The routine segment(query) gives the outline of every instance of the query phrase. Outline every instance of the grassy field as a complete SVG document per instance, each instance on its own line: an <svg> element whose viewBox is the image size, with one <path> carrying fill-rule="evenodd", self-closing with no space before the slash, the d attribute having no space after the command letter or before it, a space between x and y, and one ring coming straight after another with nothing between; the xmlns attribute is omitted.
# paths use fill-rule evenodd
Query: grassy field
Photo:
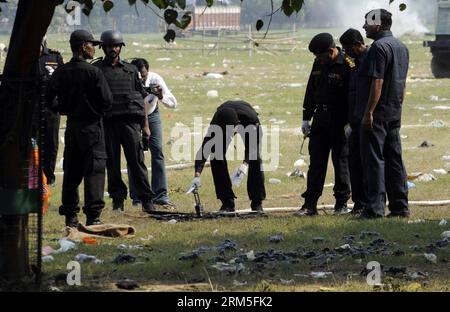
<svg viewBox="0 0 450 312"><path fill-rule="evenodd" d="M450 219L450 207L412 207L411 220L424 220L413 224L405 220L359 221L351 217L322 216L310 219L301 219L288 214L277 214L255 219L220 219L170 224L153 220L141 213L127 201L125 214L118 215L111 213L111 202L109 198L102 217L105 222L131 224L138 230L135 238L123 240L102 240L98 246L79 245L77 250L55 256L55 261L44 265L46 285L53 285L56 276L67 272L66 265L78 252L98 256L105 264L82 264L82 289L103 290L116 289L115 282L127 278L135 281L141 286L140 290L187 290L312 291L372 291L361 272L369 261L379 261L386 272L382 276L386 291L449 291L450 273L449 267L450 253L448 246L441 248L431 245L441 239L439 234L450 229L450 225L438 226L440 219ZM263 207L295 207L301 205L300 194L306 189L305 179L288 177L286 173L294 170L294 162L300 158L300 143L301 106L313 58L306 48L310 38L320 30L301 30L295 34L296 41L285 45L265 46L273 50L258 48L251 57L243 48L248 45L242 40L222 39L219 53L205 51L202 57L202 37L181 39L169 49L163 49L163 41L158 35L125 35L127 45L123 51L123 58L144 57L150 61L152 70L162 75L178 100L179 106L176 110L161 109L167 165L178 164L171 156L172 129L181 123L193 129L194 117L202 117L206 124L217 106L227 99L243 99L258 107L263 125L279 127L280 162L277 170L266 173L266 182L271 178L281 179L281 184L266 184L268 196ZM450 169L443 156L450 155L450 110L439 110L436 106L450 106L450 80L434 80L430 71L431 54L422 45L423 37L404 37L404 41L410 49L411 65L408 80L406 101L404 105L402 136L404 159L408 173L419 172L435 174L438 180L426 183L418 182L410 192L410 200L450 200L450 176L433 173L433 169ZM58 177L49 211L45 217L44 244L57 247L57 242L64 234L64 219L57 214L61 196L62 175ZM170 196L182 212L193 211L193 197L184 194L192 179L193 169L168 172ZM211 266L219 261L226 262L252 251L260 257L270 250L284 252L277 261L245 261L240 265L233 265L240 272L227 274ZM202 178L201 197L207 211L216 211L220 206L215 196L210 170L206 168ZM215 248L207 248L194 260L178 260L201 246L217 246L227 239L236 243L236 249L220 254ZM67 36L49 35L49 46L62 51L65 61L70 59ZM132 264L116 265L111 262L120 253L130 253L138 260ZM244 185L236 191L238 209L250 208ZM333 204L332 187L326 187L320 203ZM203 72L225 72L223 79L204 79ZM324 279L311 277L311 272L333 272ZM277 244L270 242L268 236L282 234L284 240ZM436 254L437 262L432 264L423 257L426 252ZM139 245L138 249L128 250L117 249L120 244ZM353 252L334 249L346 243L350 244ZM425 139L435 145L430 148L417 148ZM206 97L208 90L218 90L219 98ZM444 121L444 127L433 128L432 121ZM329 169L326 184L333 183L333 172ZM56 283L61 290L81 289ZM364 231L377 232L378 235L365 237ZM291 35L277 35L275 31L271 36L279 38ZM207 39L206 46L214 43L214 39ZM239 162L230 162L231 171ZM334 35L339 36L343 31L333 30ZM280 48L293 51L275 52ZM356 250L367 250L364 256ZM96 56L104 55L100 50Z"/></svg>

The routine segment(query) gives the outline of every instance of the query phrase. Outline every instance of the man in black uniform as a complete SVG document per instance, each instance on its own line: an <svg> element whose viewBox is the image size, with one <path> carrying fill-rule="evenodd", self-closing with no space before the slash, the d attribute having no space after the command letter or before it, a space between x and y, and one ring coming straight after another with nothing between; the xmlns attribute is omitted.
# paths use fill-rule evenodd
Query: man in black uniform
<svg viewBox="0 0 450 312"><path fill-rule="evenodd" d="M331 34L321 33L314 37L309 45L309 49L316 57L308 83L303 106L303 118L302 131L305 136L309 136L309 142L310 164L307 176L307 189L302 195L305 199L305 203L297 214L301 216L312 216L317 215L317 202L322 193L326 175L329 155L331 151L335 175L334 195L336 199L335 214L344 214L350 212L346 205L350 195L350 187L348 163L348 147L345 136L344 129L348 119L348 91L350 72L354 66L354 62L337 47ZM309 122L313 117L312 127Z"/></svg>
<svg viewBox="0 0 450 312"><path fill-rule="evenodd" d="M142 203L142 210L151 213L154 209L152 201L154 194L149 184L147 168L144 161L143 138L148 142L150 133L144 99L148 96L139 77L138 70L135 66L120 59L121 50L124 45L122 34L117 31L110 30L102 33L101 38L105 58L94 63L104 74L110 86L114 100L112 109L105 120L105 127L106 149L108 157L107 165L108 183L108 191L113 201L113 210L120 212L124 210L124 201L128 192L121 175L121 146L123 147L129 170L131 171L137 197Z"/></svg>
<svg viewBox="0 0 450 312"><path fill-rule="evenodd" d="M218 107L216 112L213 117L206 136L200 149L197 153L195 163L195 177L192 183L192 187L200 186L200 177L206 161L210 156L211 167L217 198L221 200L222 204L220 212L232 212L236 209L234 200L236 197L232 189L232 183L228 171L227 161L225 155L229 144L236 133L240 134L244 142L245 148L245 158L242 164L233 176L234 185L239 184L244 175L248 174L247 187L248 195L251 201L251 210L256 211L263 212L262 203L266 196L264 181L264 174L262 170L262 161L260 156L261 140L262 135L258 115L251 105L244 101L227 101Z"/></svg>
<svg viewBox="0 0 450 312"><path fill-rule="evenodd" d="M349 144L349 164L352 195L352 199L354 203L354 207L352 213L356 214L361 213L367 200L363 182L363 171L360 147L360 133L361 123L368 100L371 80L367 75L367 59L369 48L365 45L363 37L359 31L351 28L346 31L339 39L345 52L354 59L356 68L351 72L349 92L349 124L346 129L346 134Z"/></svg>
<svg viewBox="0 0 450 312"><path fill-rule="evenodd" d="M47 184L53 186L55 183L55 173L54 175L59 143L59 137L60 117L59 113L54 113L49 109L45 109L45 135L43 167L44 172L47 179ZM39 62L40 75L41 75L43 83L47 83L56 69L64 64L62 56L58 51L47 48L47 41L44 36L41 46Z"/></svg>
<svg viewBox="0 0 450 312"><path fill-rule="evenodd" d="M53 110L67 116L67 120L65 136L64 163L64 174L62 192L62 205L59 209L59 213L65 216L67 226L76 227L78 223L79 202L78 187L84 178L85 203L83 210L87 217L86 225L101 224L100 214L105 204L103 200L104 192L106 157L102 118L111 108L113 99L110 89L102 72L94 66L86 62L87 59L92 59L95 53L94 46L100 44L90 33L84 30L76 30L71 34L70 41L73 57L70 62L58 68L51 77L47 100Z"/></svg>
<svg viewBox="0 0 450 312"><path fill-rule="evenodd" d="M409 217L407 178L406 170L403 163L400 134L402 105L404 98L409 62L409 52L406 46L392 35L390 30L392 23L392 14L383 9L370 11L366 16L366 22L364 26L368 38L375 40L370 49L368 57L368 76L372 78L370 93L363 120L363 130L361 134L362 159L365 170L364 178L367 195L367 204L362 214L362 218L375 218L384 217L385 212L386 194L389 201L390 216Z"/></svg>

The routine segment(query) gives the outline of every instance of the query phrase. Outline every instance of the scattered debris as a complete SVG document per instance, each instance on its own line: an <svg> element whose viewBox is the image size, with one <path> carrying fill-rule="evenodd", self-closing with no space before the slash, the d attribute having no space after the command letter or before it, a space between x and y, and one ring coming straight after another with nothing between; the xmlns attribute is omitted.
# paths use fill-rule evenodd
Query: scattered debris
<svg viewBox="0 0 450 312"><path fill-rule="evenodd" d="M424 253L424 257L430 262L436 264L437 262L437 256L435 254L431 253Z"/></svg>
<svg viewBox="0 0 450 312"><path fill-rule="evenodd" d="M429 98L430 100L435 102L439 101L439 96L435 95L431 95Z"/></svg>
<svg viewBox="0 0 450 312"><path fill-rule="evenodd" d="M178 259L181 261L185 261L194 260L199 258L199 253L194 251L194 252L190 253L192 254L182 256Z"/></svg>
<svg viewBox="0 0 450 312"><path fill-rule="evenodd" d="M442 240L438 241L434 244L438 247L441 248L446 248L450 243L447 239Z"/></svg>
<svg viewBox="0 0 450 312"><path fill-rule="evenodd" d="M217 90L211 90L207 92L207 97L214 98L220 97L219 96L219 94Z"/></svg>
<svg viewBox="0 0 450 312"><path fill-rule="evenodd" d="M289 177L293 177L306 178L306 174L299 169L296 169L295 171L287 173L288 178Z"/></svg>
<svg viewBox="0 0 450 312"><path fill-rule="evenodd" d="M237 244L232 241L228 239L222 243L217 246L216 249L219 254L223 254L225 251L229 251L231 250L236 251L237 249Z"/></svg>
<svg viewBox="0 0 450 312"><path fill-rule="evenodd" d="M424 183L434 181L438 180L435 178L437 177L435 177L431 174L423 174L419 176L416 180L419 182L426 182Z"/></svg>
<svg viewBox="0 0 450 312"><path fill-rule="evenodd" d="M304 159L298 159L296 162L295 160L294 167L301 167L306 165L306 163Z"/></svg>
<svg viewBox="0 0 450 312"><path fill-rule="evenodd" d="M170 220L166 223L171 224L172 224L172 225L177 223L177 220L176 219L172 219Z"/></svg>
<svg viewBox="0 0 450 312"><path fill-rule="evenodd" d="M166 58L168 57L164 58L158 58L155 60L160 61L171 61L171 58Z"/></svg>
<svg viewBox="0 0 450 312"><path fill-rule="evenodd" d="M292 285L296 282L292 279L291 280L280 279L281 284L284 285Z"/></svg>
<svg viewBox="0 0 450 312"><path fill-rule="evenodd" d="M217 235L219 231L218 229L215 229L212 234L215 235Z"/></svg>
<svg viewBox="0 0 450 312"><path fill-rule="evenodd" d="M321 279L326 278L334 273L330 272L311 272L310 275L311 277L315 278L319 278Z"/></svg>
<svg viewBox="0 0 450 312"><path fill-rule="evenodd" d="M134 281L126 279L127 280L118 281L120 282L116 283L117 288L127 290L133 290L139 288L140 286Z"/></svg>
<svg viewBox="0 0 450 312"><path fill-rule="evenodd" d="M76 245L75 242L74 242L64 238L59 240L60 247L59 249L54 251L53 253L55 254L64 253L70 250L75 249L76 249Z"/></svg>
<svg viewBox="0 0 450 312"><path fill-rule="evenodd" d="M148 237L141 237L140 240L143 241L149 241L154 239L154 236L150 235L146 236Z"/></svg>
<svg viewBox="0 0 450 312"><path fill-rule="evenodd" d="M237 274L244 270L245 266L241 263L230 264L228 263L223 262L219 262L210 266L220 271L221 272L231 275L233 274Z"/></svg>
<svg viewBox="0 0 450 312"><path fill-rule="evenodd" d="M436 110L450 110L450 106L435 106L431 109Z"/></svg>
<svg viewBox="0 0 450 312"><path fill-rule="evenodd" d="M51 255L46 255L48 256L43 256L42 258L42 262L45 263L53 262L55 260L53 256Z"/></svg>
<svg viewBox="0 0 450 312"><path fill-rule="evenodd" d="M52 254L52 252L53 254L55 250L50 246L46 246L42 248L42 256L47 256Z"/></svg>
<svg viewBox="0 0 450 312"><path fill-rule="evenodd" d="M97 259L97 257L89 255L83 254L79 254L74 257L75 261L86 263L91 263L91 262L95 264L103 264L104 262L103 260Z"/></svg>
<svg viewBox="0 0 450 312"><path fill-rule="evenodd" d="M450 161L450 155L446 155L441 158L445 161Z"/></svg>
<svg viewBox="0 0 450 312"><path fill-rule="evenodd" d="M82 240L83 243L89 245L94 245L98 244L98 240L92 237L83 237Z"/></svg>
<svg viewBox="0 0 450 312"><path fill-rule="evenodd" d="M321 237L315 237L312 239L313 243L318 244L316 243L321 243L325 241L325 238Z"/></svg>
<svg viewBox="0 0 450 312"><path fill-rule="evenodd" d="M246 281L242 282L236 281L238 280L233 280L233 286L239 287L246 286L248 283Z"/></svg>
<svg viewBox="0 0 450 312"><path fill-rule="evenodd" d="M113 263L118 264L125 264L134 263L136 260L137 259L133 256L129 254L120 254L122 255L118 255L113 261Z"/></svg>
<svg viewBox="0 0 450 312"><path fill-rule="evenodd" d="M416 272L410 273L408 274L409 278L413 279L414 280L418 279L422 279L428 276L429 275L425 273L418 271L420 272Z"/></svg>
<svg viewBox="0 0 450 312"><path fill-rule="evenodd" d="M423 219L418 219L414 220L410 220L409 219L408 224L418 224L427 222Z"/></svg>
<svg viewBox="0 0 450 312"><path fill-rule="evenodd" d="M203 73L203 75L206 77L204 78L211 79L223 79L223 74L217 73L211 73L213 72L205 73L207 72Z"/></svg>
<svg viewBox="0 0 450 312"><path fill-rule="evenodd" d="M380 233L377 232L363 231L360 234L360 239L365 239L367 237L371 237L380 236Z"/></svg>
<svg viewBox="0 0 450 312"><path fill-rule="evenodd" d="M400 275L400 274L403 275L407 273L407 268L405 267L389 267L388 269L383 272L387 275L393 276Z"/></svg>
<svg viewBox="0 0 450 312"><path fill-rule="evenodd" d="M408 189L412 189L416 188L416 185L413 183L409 181L407 181L407 185Z"/></svg>
<svg viewBox="0 0 450 312"><path fill-rule="evenodd" d="M345 244L339 247L336 247L335 250L337 252L344 252L351 249L351 246L349 244Z"/></svg>
<svg viewBox="0 0 450 312"><path fill-rule="evenodd" d="M433 172L437 174L444 175L446 175L448 173L447 170L443 169L434 169Z"/></svg>
<svg viewBox="0 0 450 312"><path fill-rule="evenodd" d="M281 180L273 178L270 178L269 181L270 184L281 184L282 182Z"/></svg>
<svg viewBox="0 0 450 312"><path fill-rule="evenodd" d="M253 250L251 250L251 251L245 254L245 257L246 255L248 261L254 261L256 258Z"/></svg>
<svg viewBox="0 0 450 312"><path fill-rule="evenodd" d="M450 231L446 231L442 233L441 236L443 239L450 239Z"/></svg>
<svg viewBox="0 0 450 312"><path fill-rule="evenodd" d="M301 83L290 83L288 84L283 85L283 86L291 88L301 88L305 85Z"/></svg>
<svg viewBox="0 0 450 312"><path fill-rule="evenodd" d="M284 239L284 238L282 234L276 234L278 235L269 236L268 238L269 242L277 244L285 240Z"/></svg>
<svg viewBox="0 0 450 312"><path fill-rule="evenodd" d="M440 120L433 120L435 121L431 122L431 127L436 128L442 128L446 126L444 125L446 125L444 121Z"/></svg>
<svg viewBox="0 0 450 312"><path fill-rule="evenodd" d="M426 141L422 142L419 146L419 148L430 148L435 146L435 145L428 141Z"/></svg>
<svg viewBox="0 0 450 312"><path fill-rule="evenodd" d="M143 250L144 248L144 246L142 245L133 245L121 244L117 246L118 249L127 250L127 249L130 250Z"/></svg>
<svg viewBox="0 0 450 312"><path fill-rule="evenodd" d="M443 219L439 222L439 226L446 226L448 223L448 221L444 219Z"/></svg>

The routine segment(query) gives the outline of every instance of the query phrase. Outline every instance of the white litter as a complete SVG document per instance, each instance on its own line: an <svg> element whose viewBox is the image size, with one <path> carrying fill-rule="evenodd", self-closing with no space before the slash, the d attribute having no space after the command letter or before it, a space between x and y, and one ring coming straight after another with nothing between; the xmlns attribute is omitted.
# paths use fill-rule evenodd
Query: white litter
<svg viewBox="0 0 450 312"><path fill-rule="evenodd" d="M441 158L445 161L450 161L450 155L446 155Z"/></svg>
<svg viewBox="0 0 450 312"><path fill-rule="evenodd" d="M75 261L87 263L102 264L105 262L102 260L97 259L97 257L89 255L83 254L79 254L75 256Z"/></svg>
<svg viewBox="0 0 450 312"><path fill-rule="evenodd" d="M430 100L435 102L439 101L439 96L433 95L432 94L429 98Z"/></svg>
<svg viewBox="0 0 450 312"><path fill-rule="evenodd" d="M443 239L450 239L450 231L446 231L442 233L441 236Z"/></svg>
<svg viewBox="0 0 450 312"><path fill-rule="evenodd" d="M322 278L327 278L328 276L334 274L331 272L311 272L310 275L314 278L319 278L324 279Z"/></svg>
<svg viewBox="0 0 450 312"><path fill-rule="evenodd" d="M280 279L281 284L286 285L291 285L295 283L295 281L293 279L289 280Z"/></svg>
<svg viewBox="0 0 450 312"><path fill-rule="evenodd" d="M53 252L54 254L63 253L73 249L76 249L76 244L73 242L67 239L61 239L59 240L60 248L57 250L56 250Z"/></svg>
<svg viewBox="0 0 450 312"><path fill-rule="evenodd" d="M140 240L143 241L149 241L154 239L154 236L150 235L146 236L148 237L141 237Z"/></svg>
<svg viewBox="0 0 450 312"><path fill-rule="evenodd" d="M138 46L141 44L137 42L132 42L132 45L134 46Z"/></svg>
<svg viewBox="0 0 450 312"><path fill-rule="evenodd" d="M435 110L450 110L450 106L436 106L431 109Z"/></svg>
<svg viewBox="0 0 450 312"><path fill-rule="evenodd" d="M433 172L437 174L445 175L447 174L447 170L443 169L434 169Z"/></svg>
<svg viewBox="0 0 450 312"><path fill-rule="evenodd" d="M281 180L273 178L271 178L270 180L269 178L269 183L272 184L281 184L282 182Z"/></svg>
<svg viewBox="0 0 450 312"><path fill-rule="evenodd" d="M256 105L252 107L256 110L260 110L260 106Z"/></svg>
<svg viewBox="0 0 450 312"><path fill-rule="evenodd" d="M284 86L291 88L301 88L305 85L301 83L289 83L291 84L287 84Z"/></svg>
<svg viewBox="0 0 450 312"><path fill-rule="evenodd" d="M217 235L219 231L218 229L215 229L212 234L215 235Z"/></svg>
<svg viewBox="0 0 450 312"><path fill-rule="evenodd" d="M444 219L443 219L439 222L439 226L446 226L448 223L448 221Z"/></svg>
<svg viewBox="0 0 450 312"><path fill-rule="evenodd" d="M436 264L437 262L437 256L435 254L429 253L431 254L425 253L424 256L428 261L433 263Z"/></svg>
<svg viewBox="0 0 450 312"><path fill-rule="evenodd" d="M53 262L55 260L53 256L49 255L45 256L42 257L42 262L45 263Z"/></svg>
<svg viewBox="0 0 450 312"><path fill-rule="evenodd" d="M408 224L418 224L427 222L423 219L418 219L414 220L410 220L409 219Z"/></svg>
<svg viewBox="0 0 450 312"><path fill-rule="evenodd" d="M214 98L220 97L219 96L218 91L216 90L211 90L207 92L207 97Z"/></svg>
<svg viewBox="0 0 450 312"><path fill-rule="evenodd" d="M223 75L218 73L207 73L209 74L205 75L205 78L210 79L223 79Z"/></svg>
<svg viewBox="0 0 450 312"><path fill-rule="evenodd" d="M170 220L166 223L171 224L172 224L172 225L177 223L177 220L173 219Z"/></svg>
<svg viewBox="0 0 450 312"><path fill-rule="evenodd" d="M306 163L304 159L299 159L295 161L294 166L295 167L301 167L306 165Z"/></svg>
<svg viewBox="0 0 450 312"><path fill-rule="evenodd" d="M246 281L242 282L236 281L238 280L233 280L233 286L239 287L247 285L247 282Z"/></svg>
<svg viewBox="0 0 450 312"><path fill-rule="evenodd" d="M160 61L171 61L171 58L158 58L155 60Z"/></svg>
<svg viewBox="0 0 450 312"><path fill-rule="evenodd" d="M251 251L245 254L248 260L250 261L254 261L255 259L256 258L253 250L251 250Z"/></svg>
<svg viewBox="0 0 450 312"><path fill-rule="evenodd" d="M416 181L421 182L429 182L437 180L436 177L435 177L431 174L423 174L419 176L416 180Z"/></svg>
<svg viewBox="0 0 450 312"><path fill-rule="evenodd" d="M445 127L445 122L441 120L436 120L432 122L431 123L431 127L436 128L441 128Z"/></svg>

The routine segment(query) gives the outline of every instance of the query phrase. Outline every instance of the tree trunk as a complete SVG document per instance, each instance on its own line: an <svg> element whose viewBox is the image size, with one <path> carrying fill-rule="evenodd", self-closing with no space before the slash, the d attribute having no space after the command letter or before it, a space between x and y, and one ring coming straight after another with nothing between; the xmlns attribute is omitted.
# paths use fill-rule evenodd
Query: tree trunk
<svg viewBox="0 0 450 312"><path fill-rule="evenodd" d="M0 88L0 199L4 199L7 192L28 188L27 182L28 154L30 145L31 125L32 115L38 99L38 60L41 41L46 32L54 13L58 0L19 0L14 24ZM28 273L28 252L27 248L28 216L10 213L14 212L13 201L2 201L0 208L0 255L0 278L13 279L19 279Z"/></svg>

